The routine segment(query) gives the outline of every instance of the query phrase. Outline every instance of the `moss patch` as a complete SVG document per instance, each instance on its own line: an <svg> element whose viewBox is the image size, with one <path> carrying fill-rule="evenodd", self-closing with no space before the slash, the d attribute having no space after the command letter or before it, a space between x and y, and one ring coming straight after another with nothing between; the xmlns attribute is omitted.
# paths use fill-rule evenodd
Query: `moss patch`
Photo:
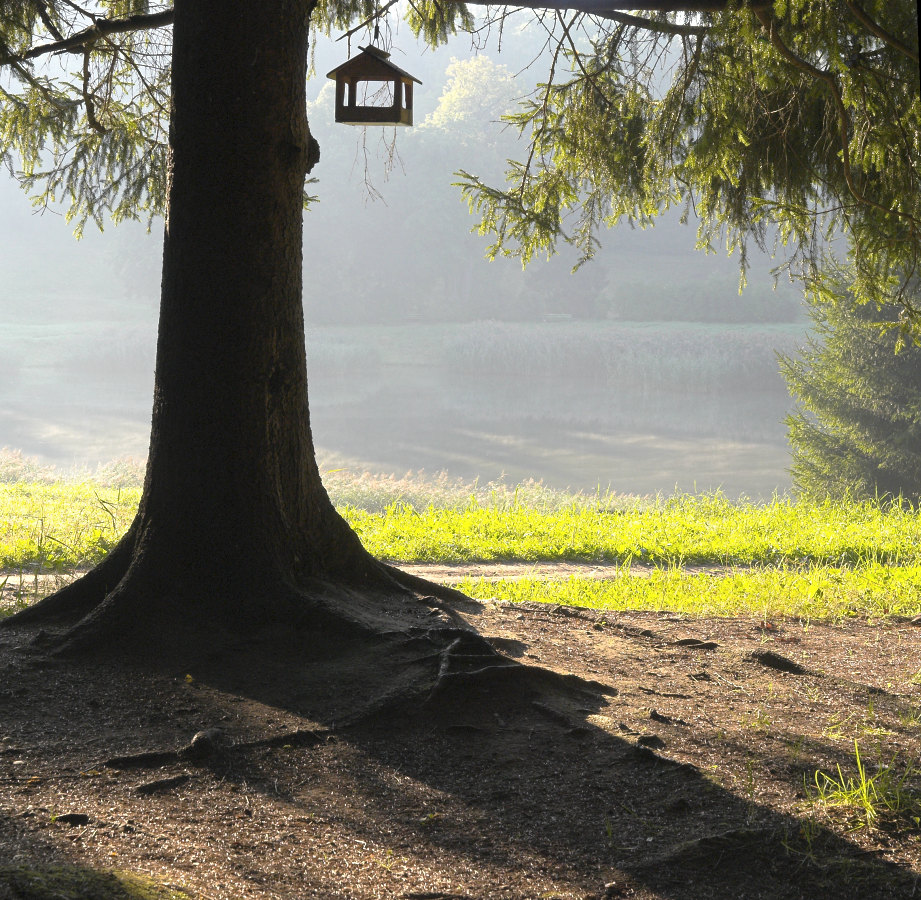
<svg viewBox="0 0 921 900"><path fill-rule="evenodd" d="M100 871L78 867L62 866L36 868L0 866L0 897L4 900L192 900L192 895L163 885L143 876L115 871Z"/></svg>

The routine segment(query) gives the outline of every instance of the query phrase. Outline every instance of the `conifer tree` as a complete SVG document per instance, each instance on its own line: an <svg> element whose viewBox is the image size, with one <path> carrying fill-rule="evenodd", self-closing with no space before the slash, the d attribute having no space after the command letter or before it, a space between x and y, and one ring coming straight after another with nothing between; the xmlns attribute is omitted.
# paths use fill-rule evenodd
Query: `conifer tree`
<svg viewBox="0 0 921 900"><path fill-rule="evenodd" d="M915 504L921 499L921 346L901 340L898 306L857 305L848 289L847 272L839 269L834 280L823 290L816 289L807 296L808 310L814 324L814 334L798 358L781 358L781 368L799 408L786 419L793 456L791 471L797 491L817 497L902 497Z"/></svg>

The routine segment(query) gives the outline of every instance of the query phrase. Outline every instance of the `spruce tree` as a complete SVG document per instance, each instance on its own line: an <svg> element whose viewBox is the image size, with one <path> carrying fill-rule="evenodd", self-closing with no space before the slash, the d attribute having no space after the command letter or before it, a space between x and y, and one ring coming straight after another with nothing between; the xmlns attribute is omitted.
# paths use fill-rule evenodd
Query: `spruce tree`
<svg viewBox="0 0 921 900"><path fill-rule="evenodd" d="M793 458L791 469L795 488L802 494L820 497L900 497L917 504L921 498L921 346L904 340L899 320L900 307L855 304L843 271L839 271L828 290L815 290L806 297L815 332L797 359L781 357L782 371L799 408L786 419ZM918 296L918 284L914 283L913 295Z"/></svg>

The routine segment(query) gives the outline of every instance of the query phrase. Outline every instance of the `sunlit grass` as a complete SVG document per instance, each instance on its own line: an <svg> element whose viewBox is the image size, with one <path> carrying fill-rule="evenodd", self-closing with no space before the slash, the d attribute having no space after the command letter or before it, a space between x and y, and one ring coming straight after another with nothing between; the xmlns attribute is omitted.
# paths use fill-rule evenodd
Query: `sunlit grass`
<svg viewBox="0 0 921 900"><path fill-rule="evenodd" d="M58 572L90 566L101 560L127 529L135 514L140 497L140 488L121 489L105 488L92 483L21 483L0 483L0 571L41 571Z"/></svg>
<svg viewBox="0 0 921 900"><path fill-rule="evenodd" d="M796 616L810 618L913 616L921 613L921 513L907 506L874 502L810 502L781 497L767 503L731 501L720 494L680 495L669 498L638 498L599 492L594 495L564 493L531 481L520 486L466 483L446 477L356 475L335 469L323 475L330 496L373 555L398 563L454 563L499 561L603 563L622 567L617 577L601 580L574 577L564 580L464 581L459 588L476 597L550 602L610 609L665 609L701 615ZM68 573L100 561L130 525L138 507L140 467L117 464L69 481L8 451L0 453L0 583L8 572L32 578L40 573ZM718 574L688 570L691 565L720 567ZM114 474L134 487L110 487ZM645 574L627 574L640 566Z"/></svg>
<svg viewBox="0 0 921 900"><path fill-rule="evenodd" d="M873 829L882 821L889 825L913 826L917 830L921 824L921 794L918 783L920 772L914 764L897 761L879 765L871 775L861 758L858 742L854 740L856 775L847 775L837 765L837 777L822 771L815 771L812 785L804 781L807 804L814 808L839 809L850 818L853 831L860 828Z"/></svg>
<svg viewBox="0 0 921 900"><path fill-rule="evenodd" d="M801 571L783 567L731 571L725 574L689 573L679 568L655 569L645 575L625 575L603 580L573 576L563 579L522 578L517 580L476 578L463 579L453 586L476 599L491 599L515 602L545 602L607 610L665 610L696 616L723 616L754 615L767 619L790 617L805 619L840 619L858 616L873 619L921 614L921 566L893 567L875 564L850 568L813 566Z"/></svg>
<svg viewBox="0 0 921 900"><path fill-rule="evenodd" d="M351 505L338 507L372 554L395 562L457 562L515 560L538 562L573 561L620 563L631 561L661 566L699 564L734 566L884 565L909 566L921 563L921 515L912 509L867 502L807 503L781 498L767 504L731 502L719 495L685 495L659 500L571 497L567 506L551 491L545 497L533 489L530 503L508 491L459 505L449 491L449 507L430 505L422 509L400 502L374 513ZM112 489L89 482L16 483L0 484L0 569L37 564L71 568L98 560L131 523L140 495L140 488Z"/></svg>
<svg viewBox="0 0 921 900"><path fill-rule="evenodd" d="M498 506L471 501L463 508L417 508L396 504L377 514L347 506L342 512L373 554L396 561L468 562L497 560L623 562L630 560L658 565L707 564L733 565L821 563L831 565L882 563L900 565L920 562L921 516L916 510L867 502L807 503L781 497L767 504L731 502L720 494L682 495L669 499L621 501L619 509L582 497L549 512L520 503Z"/></svg>

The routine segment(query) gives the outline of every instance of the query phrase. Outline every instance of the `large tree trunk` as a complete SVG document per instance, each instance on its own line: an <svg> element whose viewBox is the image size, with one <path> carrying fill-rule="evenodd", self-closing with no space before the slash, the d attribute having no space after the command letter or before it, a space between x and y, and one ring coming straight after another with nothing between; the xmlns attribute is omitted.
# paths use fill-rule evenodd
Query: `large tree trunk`
<svg viewBox="0 0 921 900"><path fill-rule="evenodd" d="M197 634L221 628L236 632L311 616L324 618L323 609L303 598L325 593L318 585L334 583L350 591L398 590L393 571L372 560L328 500L315 460L308 413L302 294L302 195L305 176L317 156L304 111L310 0L277 0L256 4L241 0L177 0L175 8L170 193L164 248L161 306L150 454L144 491L136 521L117 549L94 572L20 616L19 620L79 619L68 641L98 646L116 639L121 644L195 643Z"/></svg>
<svg viewBox="0 0 921 900"><path fill-rule="evenodd" d="M139 550L182 572L202 565L239 576L242 571L281 572L288 576L349 569L361 555L356 539L330 505L315 465L308 415L302 296L302 194L311 143L305 113L308 3L303 0L277 0L264 4L195 1L177 4L174 31L171 189L165 240L159 342L149 467L137 538Z"/></svg>

